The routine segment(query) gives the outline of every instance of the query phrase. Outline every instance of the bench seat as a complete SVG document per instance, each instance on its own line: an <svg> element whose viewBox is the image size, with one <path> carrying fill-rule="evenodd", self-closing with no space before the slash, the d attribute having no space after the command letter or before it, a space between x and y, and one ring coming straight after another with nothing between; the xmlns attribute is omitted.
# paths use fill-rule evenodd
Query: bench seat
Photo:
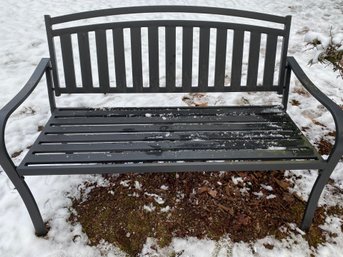
<svg viewBox="0 0 343 257"><path fill-rule="evenodd" d="M264 162L263 169L270 168L276 168L280 165L290 164L292 168L296 165L300 166L306 164L307 169L310 162L317 168L323 163L322 158L302 134L284 110L276 106L266 107L252 107L213 107L151 108L82 109L56 109L38 138L18 168L19 173L23 175L37 175L87 173L114 173L131 171L133 167L142 171L152 171L151 167L155 167L155 171L202 171L210 169L229 169L240 164L242 169L258 169L258 162L262 161L269 161L270 167ZM216 162L218 166L205 164L210 162ZM164 168L169 165L169 169Z"/></svg>

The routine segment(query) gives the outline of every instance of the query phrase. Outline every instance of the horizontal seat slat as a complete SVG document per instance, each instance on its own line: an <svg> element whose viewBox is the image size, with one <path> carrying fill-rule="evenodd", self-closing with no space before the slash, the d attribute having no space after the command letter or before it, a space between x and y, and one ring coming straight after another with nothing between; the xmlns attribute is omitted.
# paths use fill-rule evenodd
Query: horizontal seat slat
<svg viewBox="0 0 343 257"><path fill-rule="evenodd" d="M266 170L282 170L286 167L289 169L321 169L325 167L326 163L320 160L266 160L262 162L258 160L256 161L195 161L190 164L189 162L149 162L142 164L141 162L123 163L93 163L90 165L77 165L73 164L53 165L39 165L41 164L26 166L22 165L18 167L19 174L23 176L34 175L45 175L96 174L106 174L110 173L114 174L130 172L134 171L142 173L147 172L195 172L233 170L237 171Z"/></svg>
<svg viewBox="0 0 343 257"><path fill-rule="evenodd" d="M144 142L140 141L124 142L98 143L89 143L77 144L73 143L63 144L40 144L35 147L34 153L55 153L62 152L60 153L81 152L95 152L126 151L149 150L156 150L160 149L167 150L194 149L272 149L279 150L284 148L284 150L295 150L301 148L308 148L301 139L293 139L281 140L265 139L259 140L245 139L241 140L233 139L227 139L225 140L192 141L164 141L158 142L152 141Z"/></svg>
<svg viewBox="0 0 343 257"><path fill-rule="evenodd" d="M46 133L56 134L77 133L84 133L91 132L95 133L108 132L163 132L186 131L256 131L274 130L293 131L293 126L286 122L267 122L265 123L202 123L180 124L144 124L136 124L135 126L129 125L88 125L84 126L76 125L48 126L45 130Z"/></svg>
<svg viewBox="0 0 343 257"><path fill-rule="evenodd" d="M271 150L253 150L191 150L169 151L134 151L136 152L128 151L117 153L109 153L105 154L101 153L83 154L57 154L41 155L38 157L30 154L26 160L27 164L46 164L53 163L51 164L66 163L89 163L112 162L148 161L173 161L196 160L254 160L258 159L262 160L281 159L314 159L313 152L310 150L277 150L279 151Z"/></svg>
<svg viewBox="0 0 343 257"><path fill-rule="evenodd" d="M206 122L267 122L269 121L274 122L281 121L285 121L285 116L271 115L269 117L253 115L249 115L245 116L241 115L233 116L188 116L190 117L182 116L178 117L170 116L163 116L158 117L82 117L60 118L55 119L51 124L90 124L130 124L163 123L199 123L199 121Z"/></svg>
<svg viewBox="0 0 343 257"><path fill-rule="evenodd" d="M299 138L300 136L297 132L279 131L273 131L243 132L245 131L234 132L230 131L226 132L208 132L201 131L197 132L176 132L172 133L168 132L157 132L135 133L110 133L106 134L102 133L94 134L72 135L56 134L58 135L44 135L40 138L41 142L101 142L124 141L146 141L177 140L198 140L221 139L232 138L230 139L240 138L244 138L248 139L252 138L257 139L269 138L274 139Z"/></svg>

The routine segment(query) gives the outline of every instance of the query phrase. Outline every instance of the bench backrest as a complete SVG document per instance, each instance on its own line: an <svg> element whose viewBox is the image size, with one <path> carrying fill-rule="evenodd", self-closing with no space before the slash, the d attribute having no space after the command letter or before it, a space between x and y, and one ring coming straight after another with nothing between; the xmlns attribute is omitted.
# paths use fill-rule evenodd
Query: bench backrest
<svg viewBox="0 0 343 257"><path fill-rule="evenodd" d="M238 10L209 7L183 6L141 6L99 10L55 17L45 16L50 55L52 62L55 94L72 93L104 93L211 92L270 91L282 92L291 16L284 17ZM269 24L264 26L230 22L238 17ZM91 23L91 19L102 17L117 18L124 17L124 21L96 22ZM166 19L168 13L179 13L184 19ZM128 15L146 13L143 18L127 20ZM202 16L200 20L188 19L189 13L205 16L206 22ZM164 13L163 19L150 19L156 13ZM85 24L70 26L70 22L81 22L88 22ZM223 18L216 22L208 14Z"/></svg>

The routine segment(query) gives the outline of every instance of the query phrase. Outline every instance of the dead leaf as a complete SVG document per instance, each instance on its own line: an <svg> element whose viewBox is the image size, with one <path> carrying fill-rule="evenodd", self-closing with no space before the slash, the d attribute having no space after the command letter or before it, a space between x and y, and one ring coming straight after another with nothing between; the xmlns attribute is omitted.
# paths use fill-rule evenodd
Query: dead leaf
<svg viewBox="0 0 343 257"><path fill-rule="evenodd" d="M283 180L279 180L275 178L274 177L274 181L284 190L288 190L289 186L290 186L289 182Z"/></svg>
<svg viewBox="0 0 343 257"><path fill-rule="evenodd" d="M225 191L228 196L230 196L232 191L231 188L230 184L227 184L225 188Z"/></svg>
<svg viewBox="0 0 343 257"><path fill-rule="evenodd" d="M212 190L212 189L208 191L208 193L211 197L216 198L216 197L218 193L216 190Z"/></svg>
<svg viewBox="0 0 343 257"><path fill-rule="evenodd" d="M194 105L197 107L207 107L208 105L208 103L207 102L203 102L197 103L199 102L194 102Z"/></svg>
<svg viewBox="0 0 343 257"><path fill-rule="evenodd" d="M257 220L257 223L255 225L256 231L260 232L261 231L261 227L259 222Z"/></svg>
<svg viewBox="0 0 343 257"><path fill-rule="evenodd" d="M188 96L183 96L182 99L183 101L192 99Z"/></svg>
<svg viewBox="0 0 343 257"><path fill-rule="evenodd" d="M274 245L267 243L263 244L263 246L267 249L272 250L274 247Z"/></svg>
<svg viewBox="0 0 343 257"><path fill-rule="evenodd" d="M237 222L238 225L242 225L245 226L249 224L251 220L252 219L248 216L244 214L240 214L238 217Z"/></svg>
<svg viewBox="0 0 343 257"><path fill-rule="evenodd" d="M211 189L207 186L202 186L204 187L200 187L198 190L198 194L201 194L205 192L207 192Z"/></svg>
<svg viewBox="0 0 343 257"><path fill-rule="evenodd" d="M301 202L305 202L304 199L303 199L298 195L295 193L293 193L293 196Z"/></svg>
<svg viewBox="0 0 343 257"><path fill-rule="evenodd" d="M236 195L240 195L240 192L238 188L233 186L229 183L228 183L225 188L225 191L228 196Z"/></svg>
<svg viewBox="0 0 343 257"><path fill-rule="evenodd" d="M287 202L288 203L293 203L294 201L294 197L290 194L286 194L283 196L283 200Z"/></svg>
<svg viewBox="0 0 343 257"><path fill-rule="evenodd" d="M233 208L228 207L221 204L216 204L218 207L226 212L228 212L232 217L234 214Z"/></svg>

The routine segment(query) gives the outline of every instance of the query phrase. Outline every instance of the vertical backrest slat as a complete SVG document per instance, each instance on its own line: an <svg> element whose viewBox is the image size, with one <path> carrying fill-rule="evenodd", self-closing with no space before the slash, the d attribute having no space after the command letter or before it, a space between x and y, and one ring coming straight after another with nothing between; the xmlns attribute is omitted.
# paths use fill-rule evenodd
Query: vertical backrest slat
<svg viewBox="0 0 343 257"><path fill-rule="evenodd" d="M176 27L166 27L165 33L166 59L166 87L172 90L175 86L175 82L176 56Z"/></svg>
<svg viewBox="0 0 343 257"><path fill-rule="evenodd" d="M261 34L257 32L252 32L250 36L249 56L248 63L248 68L247 87L250 89L256 89L257 87L258 70L259 62L260 47L261 41Z"/></svg>
<svg viewBox="0 0 343 257"><path fill-rule="evenodd" d="M239 30L235 30L234 33L232 57L231 81L231 85L230 86L233 90L237 90L238 90L238 92L241 85L242 62L243 54L244 32L245 31Z"/></svg>
<svg viewBox="0 0 343 257"><path fill-rule="evenodd" d="M215 70L215 86L216 90L224 90L225 72L226 57L227 37L227 30L225 29L217 29L216 49Z"/></svg>
<svg viewBox="0 0 343 257"><path fill-rule="evenodd" d="M209 59L209 52L210 32L210 28L205 27L207 28L200 28L200 36L199 57L199 63L198 82L198 86L200 90L201 91L205 91L208 86L208 79Z"/></svg>
<svg viewBox="0 0 343 257"><path fill-rule="evenodd" d="M57 65L56 50L53 34L52 36L52 29L51 18L48 14L44 16L45 20L45 24L46 28L49 51L51 61L51 65L53 78L53 83L51 83L52 88L55 93L56 97L60 95L60 88L59 73ZM56 105L52 102L50 102L50 105Z"/></svg>
<svg viewBox="0 0 343 257"><path fill-rule="evenodd" d="M104 30L98 30L96 31L95 32L96 42L97 62L98 66L99 84L100 88L105 92L108 90L109 86L109 76L108 63L107 46L106 31Z"/></svg>
<svg viewBox="0 0 343 257"><path fill-rule="evenodd" d="M130 29L131 35L131 47L132 69L133 87L135 88L136 92L141 92L143 89L142 69L142 65L141 38L141 28L139 27L135 27Z"/></svg>
<svg viewBox="0 0 343 257"><path fill-rule="evenodd" d="M264 87L265 87L272 90L273 88L273 83L275 64L276 51L277 43L277 36L275 35L271 35L269 34L267 38L266 54L265 61L264 70L263 83Z"/></svg>
<svg viewBox="0 0 343 257"><path fill-rule="evenodd" d="M155 89L155 90L159 88L159 51L158 32L158 28L157 26L155 27L150 27L148 28L148 32L149 62L149 86L151 89Z"/></svg>
<svg viewBox="0 0 343 257"><path fill-rule="evenodd" d="M291 22L291 16L286 16L285 31L285 35L282 39L282 45L281 50L282 48L281 54L279 72L279 85L278 83L279 88L278 93L280 93L280 94L288 92L289 82L288 84L286 83L285 85L285 78L286 62L288 49L289 37Z"/></svg>
<svg viewBox="0 0 343 257"><path fill-rule="evenodd" d="M62 56L63 63L65 78L65 83L67 88L70 89L76 89L75 70L73 56L73 51L72 46L71 37L70 33L65 35L61 35L60 37Z"/></svg>
<svg viewBox="0 0 343 257"><path fill-rule="evenodd" d="M193 27L185 27L183 28L183 32L182 41L183 39L182 46L182 89L186 91L191 89L192 83L192 67L193 47Z"/></svg>
<svg viewBox="0 0 343 257"><path fill-rule="evenodd" d="M92 73L91 68L90 49L88 32L82 32L84 33L79 33L77 34L78 40L80 63L81 70L82 82L83 87L88 89L93 87Z"/></svg>
<svg viewBox="0 0 343 257"><path fill-rule="evenodd" d="M121 90L126 91L126 75L125 54L124 44L123 29L121 28L117 28L112 30L113 38L114 56L116 75L116 88Z"/></svg>

